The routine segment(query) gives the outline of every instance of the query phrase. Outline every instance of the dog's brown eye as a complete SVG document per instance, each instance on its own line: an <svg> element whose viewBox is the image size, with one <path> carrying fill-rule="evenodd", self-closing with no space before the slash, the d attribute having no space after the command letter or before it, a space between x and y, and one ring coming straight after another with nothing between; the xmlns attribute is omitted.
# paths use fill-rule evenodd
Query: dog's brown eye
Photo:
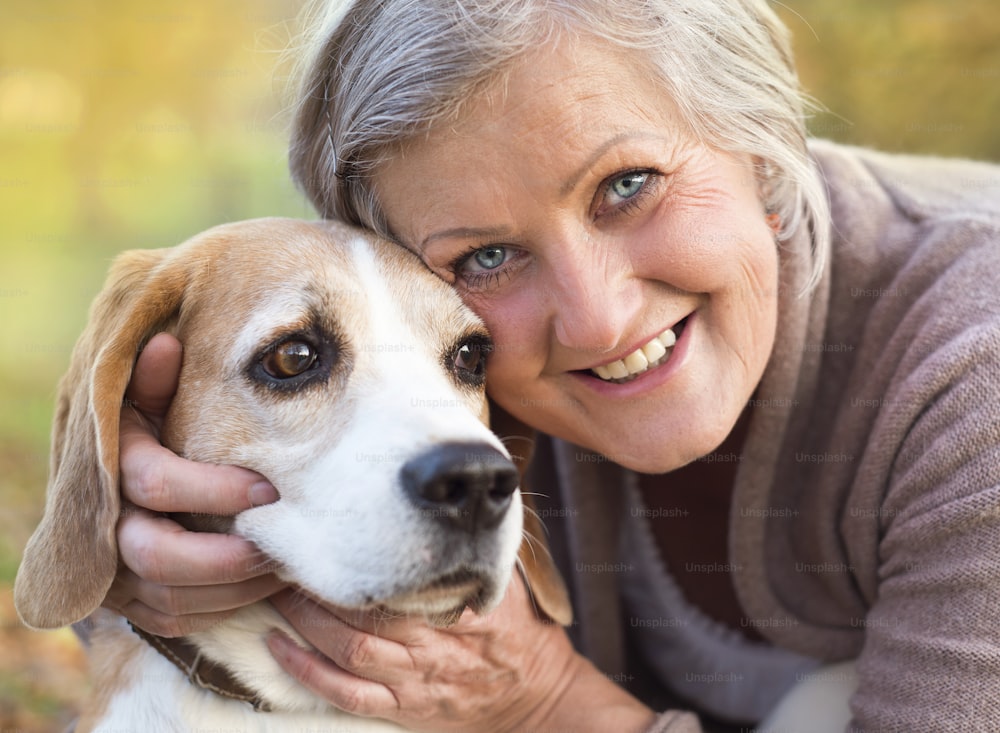
<svg viewBox="0 0 1000 733"><path fill-rule="evenodd" d="M454 355L454 365L457 374L462 381L473 384L481 384L485 376L486 360L487 355L491 349L491 343L487 340L479 337L469 340L459 345Z"/></svg>
<svg viewBox="0 0 1000 733"><path fill-rule="evenodd" d="M278 344L265 355L261 363L266 373L277 379L286 379L300 375L312 367L317 360L317 352L311 345L303 341L286 341Z"/></svg>

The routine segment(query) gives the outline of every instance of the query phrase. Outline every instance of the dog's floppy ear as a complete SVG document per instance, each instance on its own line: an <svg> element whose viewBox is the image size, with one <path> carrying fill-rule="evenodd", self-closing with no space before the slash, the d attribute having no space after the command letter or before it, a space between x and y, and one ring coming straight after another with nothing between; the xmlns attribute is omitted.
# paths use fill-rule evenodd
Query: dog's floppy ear
<svg viewBox="0 0 1000 733"><path fill-rule="evenodd" d="M24 624L36 628L56 628L82 619L101 604L115 576L118 559L116 528L120 512L119 479L119 420L124 394L140 349L178 310L188 275L184 266L168 254L174 250L138 250L123 253L116 259L104 287L92 305L88 324L74 348L69 369L60 382L52 434L49 480L43 518L27 544L14 587L15 605Z"/></svg>
<svg viewBox="0 0 1000 733"><path fill-rule="evenodd" d="M552 621L564 626L572 624L572 607L566 586L551 556L543 525L536 512L530 488L527 487L525 474L533 451L535 431L490 401L490 427L502 440L519 471L521 480L521 496L524 507L523 527L524 535L518 554L518 565L525 579L537 609Z"/></svg>

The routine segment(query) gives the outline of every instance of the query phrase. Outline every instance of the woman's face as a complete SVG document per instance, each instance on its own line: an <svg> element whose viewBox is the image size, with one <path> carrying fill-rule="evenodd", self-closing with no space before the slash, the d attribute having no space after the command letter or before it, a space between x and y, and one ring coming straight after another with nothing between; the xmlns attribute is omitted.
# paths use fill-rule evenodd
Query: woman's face
<svg viewBox="0 0 1000 733"><path fill-rule="evenodd" d="M729 433L760 380L775 339L778 260L774 234L766 222L751 161L723 154L699 144L684 127L674 106L632 56L595 41L563 42L525 58L506 82L472 101L456 122L441 122L429 135L411 143L378 171L374 184L393 234L455 288L487 325L496 344L488 363L489 394L506 410L540 430L594 450L623 465L644 472L670 471L713 450Z"/></svg>

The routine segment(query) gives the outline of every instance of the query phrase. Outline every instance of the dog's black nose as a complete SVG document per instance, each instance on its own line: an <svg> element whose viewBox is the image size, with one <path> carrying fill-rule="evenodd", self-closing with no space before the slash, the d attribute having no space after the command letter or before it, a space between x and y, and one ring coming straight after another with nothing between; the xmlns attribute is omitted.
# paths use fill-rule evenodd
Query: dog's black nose
<svg viewBox="0 0 1000 733"><path fill-rule="evenodd" d="M495 527L503 518L519 482L518 472L512 462L497 450L485 444L452 443L438 446L408 461L400 471L404 489L410 498L422 512L468 531Z"/></svg>

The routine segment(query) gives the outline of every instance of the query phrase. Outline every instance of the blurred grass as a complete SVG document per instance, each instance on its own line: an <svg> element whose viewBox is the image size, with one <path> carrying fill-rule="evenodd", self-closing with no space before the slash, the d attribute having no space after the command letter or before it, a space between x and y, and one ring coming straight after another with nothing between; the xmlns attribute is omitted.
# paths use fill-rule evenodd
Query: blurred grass
<svg viewBox="0 0 1000 733"><path fill-rule="evenodd" d="M968 0L946 3L935 0L884 0L878 4L863 0L816 0L782 3L778 10L792 31L800 75L807 90L828 109L809 123L813 135L893 151L978 158L1000 161L1000 131L997 120L1000 109L1000 17L994 0Z"/></svg>
<svg viewBox="0 0 1000 733"><path fill-rule="evenodd" d="M125 248L171 246L201 229L223 221L265 215L312 216L286 174L282 68L274 66L300 2L276 0L181 0L165 6L114 1L38 0L32 3L5 4L0 20L0 507L0 730L57 731L86 689L80 658L67 634L32 634L18 627L8 594L22 548L41 511L46 473L48 434L54 388L112 255ZM993 0L970 0L946 4L931 0L807 0L787 1L779 9L793 31L803 84L829 110L810 121L817 136L887 149L1000 160L1000 19Z"/></svg>
<svg viewBox="0 0 1000 733"><path fill-rule="evenodd" d="M180 0L166 5L111 1L40 0L30 3L6 3L0 13L0 507L0 731L61 731L87 690L83 658L70 632L34 633L19 627L10 599L10 588L24 543L39 518L43 499L54 388L112 256L126 248L170 246L215 223L263 215L312 216L286 174L282 70L276 56L284 49L299 3L279 0Z"/></svg>
<svg viewBox="0 0 1000 733"><path fill-rule="evenodd" d="M171 246L202 229L223 221L265 215L310 216L310 211L290 183L286 171L281 69L276 67L277 53L284 48L298 4L272 0L183 0L164 6L119 2L81 3L74 0L46 0L5 7L0 25L0 372L0 490L5 509L0 517L0 535L16 557L38 513L54 388L112 256L125 248ZM11 580L13 564L10 553L0 555L0 580Z"/></svg>

